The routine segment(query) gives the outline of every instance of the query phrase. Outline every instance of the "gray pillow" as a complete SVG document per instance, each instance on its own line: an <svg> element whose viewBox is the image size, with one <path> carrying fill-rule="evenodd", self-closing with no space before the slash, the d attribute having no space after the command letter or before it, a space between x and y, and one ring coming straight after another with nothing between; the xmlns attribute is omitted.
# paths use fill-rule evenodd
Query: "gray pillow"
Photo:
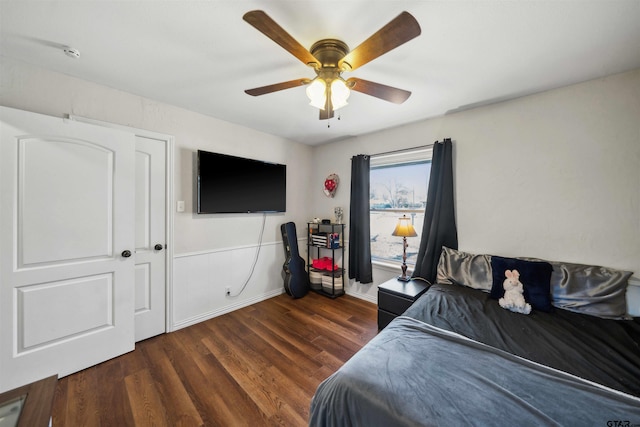
<svg viewBox="0 0 640 427"><path fill-rule="evenodd" d="M550 281L552 305L558 308L608 319L628 319L626 297L626 291L631 272L596 266L554 261L547 261L553 266L553 270ZM483 254L476 255L449 248L443 247L437 270L437 282L445 284L457 284L490 292L492 285L491 255ZM537 258L523 258L518 259L545 261Z"/></svg>
<svg viewBox="0 0 640 427"><path fill-rule="evenodd" d="M436 279L437 283L462 285L487 292L491 291L493 281L491 263L491 256L483 254L478 255L462 252L451 248L443 247L439 261Z"/></svg>
<svg viewBox="0 0 640 427"><path fill-rule="evenodd" d="M627 312L626 293L628 282L632 272L618 270L597 266L550 261L553 267L551 279L552 304L556 307L576 312L592 315L603 318L620 319L628 318Z"/></svg>

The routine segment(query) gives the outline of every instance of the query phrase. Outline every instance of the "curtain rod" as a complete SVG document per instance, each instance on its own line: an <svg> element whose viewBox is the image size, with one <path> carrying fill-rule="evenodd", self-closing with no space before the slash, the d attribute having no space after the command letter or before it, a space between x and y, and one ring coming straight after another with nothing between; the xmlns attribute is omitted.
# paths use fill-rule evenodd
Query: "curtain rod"
<svg viewBox="0 0 640 427"><path fill-rule="evenodd" d="M391 154L399 153L407 151L417 150L417 149L433 147L434 144L430 144L402 149L395 150L384 152L372 154L369 156L379 156Z"/></svg>
<svg viewBox="0 0 640 427"><path fill-rule="evenodd" d="M436 141L432 144L428 144L420 146L413 147L402 149L395 150L384 152L372 154L369 156L379 156L398 153L408 151L414 150L422 148L427 148L432 147L436 144L441 142L440 141ZM450 142L450 138L445 138L444 137L443 142L449 140Z"/></svg>

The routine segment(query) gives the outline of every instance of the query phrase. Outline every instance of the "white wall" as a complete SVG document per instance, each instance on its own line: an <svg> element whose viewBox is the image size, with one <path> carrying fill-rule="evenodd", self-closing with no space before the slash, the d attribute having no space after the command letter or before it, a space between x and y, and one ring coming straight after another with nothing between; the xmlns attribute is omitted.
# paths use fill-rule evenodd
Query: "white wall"
<svg viewBox="0 0 640 427"><path fill-rule="evenodd" d="M175 136L174 207L177 200L184 200L186 205L185 213L175 213L174 230L173 325L180 327L280 293L283 289L281 272L284 255L279 224L293 220L303 231L310 216L311 196L307 190L308 172L312 167L312 149L307 146L182 109L2 57L0 64L0 103L5 106L60 117L70 114ZM262 220L262 214L224 215L198 215L194 213L194 161L196 149L219 152L287 164L287 214L268 214L263 239L264 243L254 277L242 295L236 298L225 297L224 287L232 286L232 293L237 293L248 274L257 246Z"/></svg>
<svg viewBox="0 0 640 427"><path fill-rule="evenodd" d="M339 173L342 185L334 199L314 198L314 216L330 215L334 206L343 206L348 225L349 205L350 157L356 154L372 154L430 143L448 137L453 139L457 221L460 249L471 252L513 256L525 256L601 265L633 271L640 278L640 69L630 72L475 109L318 147L313 156L318 167L312 181L313 188L320 188L328 172ZM351 282L346 292L375 300L376 285L394 276L386 269L374 268L374 284L364 285Z"/></svg>
<svg viewBox="0 0 640 427"><path fill-rule="evenodd" d="M640 70L588 82L317 147L309 147L161 103L3 58L0 62L0 104L55 116L74 114L175 136L175 200L186 200L187 212L175 215L174 270L174 326L184 326L282 292L281 265L283 258L279 224L288 221L296 222L301 237L307 220L313 217L333 218L333 206L343 206L348 224L349 206L350 156L361 153L370 154L427 144L450 136L453 140L458 231L461 250L513 256L529 256L610 266L640 272ZM193 210L193 152L198 148L288 164L288 200L286 215L269 215L257 275L241 298L224 298L224 287L231 283L237 291L253 255L262 219L260 215L194 215ZM375 268L373 284L350 283L346 287L347 292L376 302L376 285L398 274L398 269ZM329 173L339 173L341 183L335 198L326 198L322 192L323 181Z"/></svg>

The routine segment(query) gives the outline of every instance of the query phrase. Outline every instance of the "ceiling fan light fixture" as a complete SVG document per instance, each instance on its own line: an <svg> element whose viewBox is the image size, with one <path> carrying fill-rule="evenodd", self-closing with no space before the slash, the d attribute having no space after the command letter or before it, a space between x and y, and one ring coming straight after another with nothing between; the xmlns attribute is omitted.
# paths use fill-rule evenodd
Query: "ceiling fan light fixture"
<svg viewBox="0 0 640 427"><path fill-rule="evenodd" d="M347 105L348 105L347 99L349 98L350 92L345 81L341 78L337 78L331 82L331 100L334 111Z"/></svg>
<svg viewBox="0 0 640 427"><path fill-rule="evenodd" d="M309 85L306 90L306 94L310 100L310 105L311 105L324 111L326 103L326 94L327 86L325 80L320 78L316 78Z"/></svg>
<svg viewBox="0 0 640 427"><path fill-rule="evenodd" d="M298 79L246 90L247 95L257 96L303 85L308 85L306 92L310 100L310 105L320 110L319 119L326 120L334 117L334 110L346 106L351 90L401 105L412 93L408 91L353 77L345 81L341 76L342 72L353 71L420 35L422 30L416 19L406 11L401 13L352 50L342 40L330 38L318 40L308 50L262 10L252 10L243 15L244 20L290 53L303 63L313 68L317 76L315 79Z"/></svg>

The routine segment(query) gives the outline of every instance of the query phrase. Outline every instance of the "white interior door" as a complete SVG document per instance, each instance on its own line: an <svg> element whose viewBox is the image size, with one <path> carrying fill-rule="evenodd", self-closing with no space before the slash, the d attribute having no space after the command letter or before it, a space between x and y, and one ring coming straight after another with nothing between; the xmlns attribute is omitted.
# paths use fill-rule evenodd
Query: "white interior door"
<svg viewBox="0 0 640 427"><path fill-rule="evenodd" d="M133 135L119 131L22 111L0 107L0 361L0 392L54 374L67 375L134 349L134 256L126 257L126 251L134 252L134 206L135 146Z"/></svg>
<svg viewBox="0 0 640 427"><path fill-rule="evenodd" d="M166 191L165 187L166 177L166 141L136 135L136 166L135 195L136 199L135 214L135 262L136 266L135 281L135 338L136 342L165 332L165 275L166 261L165 238L166 222L165 218L166 204Z"/></svg>

